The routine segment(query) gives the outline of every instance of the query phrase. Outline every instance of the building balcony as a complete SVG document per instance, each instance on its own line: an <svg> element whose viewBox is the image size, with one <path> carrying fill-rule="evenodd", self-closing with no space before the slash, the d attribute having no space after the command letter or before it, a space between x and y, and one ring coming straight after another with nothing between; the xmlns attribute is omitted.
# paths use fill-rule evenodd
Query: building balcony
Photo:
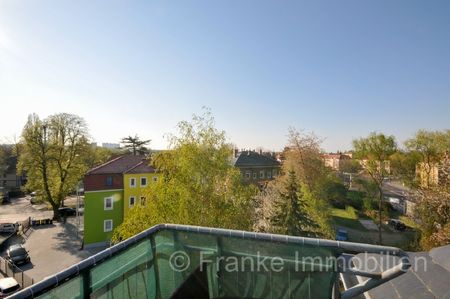
<svg viewBox="0 0 450 299"><path fill-rule="evenodd" d="M165 224L161 224L153 227L133 237L111 247L34 285L15 294L10 298L181 298L186 299L225 298L351 298L404 273L409 267L408 256L398 248L319 239L257 233L211 228ZM395 256L399 257L395 265L383 272L362 271L346 265L349 257L363 252ZM357 275L369 278L362 283L346 289L340 283L339 277L344 273L348 275Z"/></svg>

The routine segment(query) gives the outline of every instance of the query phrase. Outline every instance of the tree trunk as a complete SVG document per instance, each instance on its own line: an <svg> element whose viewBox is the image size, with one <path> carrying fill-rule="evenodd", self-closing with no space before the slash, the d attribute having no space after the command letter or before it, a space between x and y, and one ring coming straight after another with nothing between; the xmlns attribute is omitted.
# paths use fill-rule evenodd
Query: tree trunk
<svg viewBox="0 0 450 299"><path fill-rule="evenodd" d="M60 221L59 206L60 205L54 204L52 201L51 203L53 211L53 220L58 221Z"/></svg>
<svg viewBox="0 0 450 299"><path fill-rule="evenodd" d="M379 189L379 197L380 195L379 202L379 245L382 245L382 216L383 198L382 184L381 182Z"/></svg>

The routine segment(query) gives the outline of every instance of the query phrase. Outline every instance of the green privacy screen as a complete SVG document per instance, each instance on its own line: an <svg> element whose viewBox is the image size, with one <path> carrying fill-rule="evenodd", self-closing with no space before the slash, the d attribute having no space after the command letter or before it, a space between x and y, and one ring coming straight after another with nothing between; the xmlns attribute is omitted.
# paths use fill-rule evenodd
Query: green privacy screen
<svg viewBox="0 0 450 299"><path fill-rule="evenodd" d="M342 253L337 247L301 243L297 238L287 237L281 241L279 235L275 242L270 235L260 235L242 232L226 235L226 230L198 231L180 230L163 228L148 235L137 242L95 263L54 288L48 290L37 298L185 298L331 298L334 284L337 278L337 272L334 261Z"/></svg>

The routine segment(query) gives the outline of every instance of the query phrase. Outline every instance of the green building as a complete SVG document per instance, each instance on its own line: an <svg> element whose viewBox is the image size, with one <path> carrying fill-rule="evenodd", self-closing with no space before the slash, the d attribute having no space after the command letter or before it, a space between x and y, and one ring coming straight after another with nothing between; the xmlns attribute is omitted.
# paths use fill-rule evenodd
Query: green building
<svg viewBox="0 0 450 299"><path fill-rule="evenodd" d="M85 194L84 203L85 207L84 212L84 246L88 247L103 246L108 245L114 229L123 222L124 217L128 210L132 206L145 196L146 188L150 183L155 181L156 174L154 169L148 165L148 161L145 156L124 155L113 159L103 164L88 171L84 179L84 188Z"/></svg>

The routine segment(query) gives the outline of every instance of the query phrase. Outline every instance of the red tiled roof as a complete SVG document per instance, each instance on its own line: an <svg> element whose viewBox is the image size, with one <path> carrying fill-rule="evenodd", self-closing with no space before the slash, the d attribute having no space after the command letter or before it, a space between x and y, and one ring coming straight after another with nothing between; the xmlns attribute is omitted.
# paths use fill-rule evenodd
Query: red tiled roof
<svg viewBox="0 0 450 299"><path fill-rule="evenodd" d="M122 173L126 172L139 164L144 160L146 160L145 156L133 155L124 155L113 159L107 162L88 171L86 175L93 174L103 174L118 173Z"/></svg>

